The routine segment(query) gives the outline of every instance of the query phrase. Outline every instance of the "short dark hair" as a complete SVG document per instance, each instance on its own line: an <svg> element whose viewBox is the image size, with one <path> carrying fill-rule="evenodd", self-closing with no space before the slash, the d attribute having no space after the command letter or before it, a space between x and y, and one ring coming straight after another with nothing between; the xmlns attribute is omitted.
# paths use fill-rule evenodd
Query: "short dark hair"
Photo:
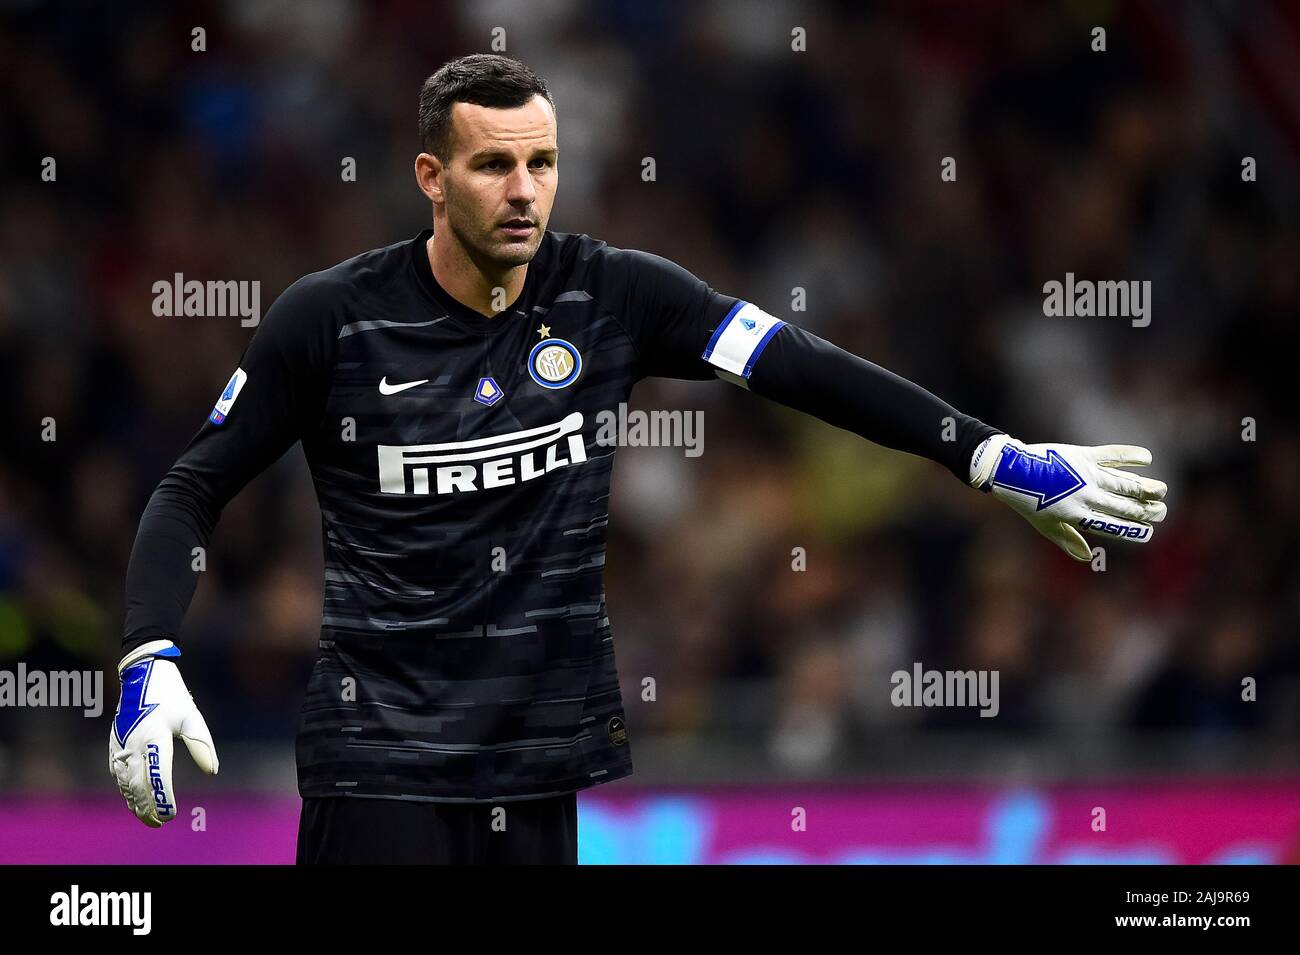
<svg viewBox="0 0 1300 955"><path fill-rule="evenodd" d="M419 130L422 148L445 162L450 158L451 116L454 103L460 102L500 109L519 108L540 93L554 107L554 102L544 80L521 62L504 56L492 54L472 54L449 61L424 81L419 98Z"/></svg>

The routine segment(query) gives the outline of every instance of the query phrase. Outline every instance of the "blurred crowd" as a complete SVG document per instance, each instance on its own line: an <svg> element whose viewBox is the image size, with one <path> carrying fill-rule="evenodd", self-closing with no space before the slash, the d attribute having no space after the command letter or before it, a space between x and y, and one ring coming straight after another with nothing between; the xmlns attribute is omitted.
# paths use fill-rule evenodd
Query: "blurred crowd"
<svg viewBox="0 0 1300 955"><path fill-rule="evenodd" d="M633 393L637 407L704 410L704 455L666 448L621 448L611 507L606 590L633 739L754 747L771 767L828 774L904 740L913 759L945 731L1073 750L1154 738L1179 747L1265 747L1264 770L1296 770L1295 740L1300 718L1300 443L1287 369L1300 344L1297 115L1263 64L1248 70L1260 30L1297 58L1296 14L1262 4L1251 18L1161 4L970 4L530 2L226 2L191 5L5 4L0 40L0 654L0 668L106 669L107 712L115 705L124 573L140 512L157 482L205 418L251 333L234 318L155 318L151 284L174 276L261 280L264 305L300 275L416 234L430 219L412 178L417 88L447 58L486 49L501 26L510 50L548 79L559 110L560 186L551 228L663 254L707 281L924 385L959 408L1027 441L1144 444L1169 488L1169 518L1146 547L1106 546L1104 570L1071 562L1013 514L931 462L886 450L724 384L648 380ZM316 642L322 588L319 519L301 450L295 449L226 508L182 636L186 677L219 742L279 745L286 760ZM101 743L109 721L0 711L0 787L74 784L80 771L59 754ZM1000 716L890 705L890 673L913 666L1000 671ZM1153 282L1153 322L1043 316L1041 286L1066 275ZM790 52L791 27L806 27L809 53ZM1258 181L1242 181L1242 157L1255 157ZM940 181L942 158L956 159L956 181ZM1106 52L1092 50L1095 25L1107 27ZM343 157L356 159L356 182L340 177ZM656 181L642 181L644 156L656 158ZM806 289L806 311L791 311L794 288ZM56 180L41 180L44 157L56 159ZM206 52L192 50L193 28L205 29Z"/></svg>

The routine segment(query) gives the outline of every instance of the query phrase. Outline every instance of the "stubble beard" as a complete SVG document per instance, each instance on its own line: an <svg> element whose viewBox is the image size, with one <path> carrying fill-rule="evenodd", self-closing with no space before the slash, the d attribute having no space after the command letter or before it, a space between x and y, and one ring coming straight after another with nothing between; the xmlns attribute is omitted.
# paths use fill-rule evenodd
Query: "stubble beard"
<svg viewBox="0 0 1300 955"><path fill-rule="evenodd" d="M499 239L494 225L488 224L483 230L471 235L459 224L463 217L453 214L456 204L453 195L448 195L448 220L452 233L465 250L470 259L481 267L489 265L498 271L528 264L535 257L544 230L540 222L527 243Z"/></svg>

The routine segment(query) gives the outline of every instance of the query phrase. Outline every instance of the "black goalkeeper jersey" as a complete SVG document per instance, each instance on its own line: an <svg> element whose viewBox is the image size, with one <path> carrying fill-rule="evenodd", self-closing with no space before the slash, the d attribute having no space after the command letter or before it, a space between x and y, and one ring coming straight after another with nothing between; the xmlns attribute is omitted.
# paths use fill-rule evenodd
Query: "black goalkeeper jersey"
<svg viewBox="0 0 1300 955"><path fill-rule="evenodd" d="M634 382L649 374L708 379L714 371L701 357L713 331L737 304L671 262L650 254L614 249L585 235L545 232L519 298L501 315L489 318L452 299L433 279L426 251L427 230L415 239L370 252L300 280L283 293L261 322L213 413L164 481L150 509L173 497L204 511L202 524L214 525L222 503L301 439L320 505L324 539L325 585L319 656L307 688L296 745L302 796L357 795L423 799L499 801L572 791L629 774L632 762L602 581L613 448L596 443L597 414L627 400ZM171 601L141 599L128 606L128 639L173 637L180 625ZM170 558L189 568L191 540L182 534Z"/></svg>
<svg viewBox="0 0 1300 955"><path fill-rule="evenodd" d="M654 254L613 248L586 235L545 233L517 301L491 319L456 301L434 281L426 250L427 230L414 239L367 253L302 279L285 291L264 317L209 418L158 487L145 510L127 571L125 646L176 636L196 585L191 551L206 544L226 501L300 439L313 477L324 530L325 585L319 654L307 688L297 739L298 788L304 797L344 795L442 801L504 801L573 791L629 775L631 754L602 579L614 447L597 443L598 413L613 412L646 375L705 380L717 376L885 444L942 461L964 480L972 448L994 430L954 410L924 390L736 298L718 293L683 268ZM948 416L958 423L956 439L940 436Z"/></svg>

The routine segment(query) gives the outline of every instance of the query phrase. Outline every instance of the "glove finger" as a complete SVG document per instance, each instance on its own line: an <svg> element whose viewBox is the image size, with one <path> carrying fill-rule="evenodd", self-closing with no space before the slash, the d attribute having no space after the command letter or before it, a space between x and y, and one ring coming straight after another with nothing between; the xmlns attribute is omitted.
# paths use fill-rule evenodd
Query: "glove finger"
<svg viewBox="0 0 1300 955"><path fill-rule="evenodd" d="M1167 513L1167 506L1162 502L1147 502L1103 491L1092 502L1093 509L1103 516L1119 517L1138 522L1153 523L1162 521Z"/></svg>
<svg viewBox="0 0 1300 955"><path fill-rule="evenodd" d="M1163 482L1140 475L1128 473L1108 467L1097 467L1098 483L1103 489L1134 499L1148 501L1158 501L1163 499L1167 492L1167 485Z"/></svg>
<svg viewBox="0 0 1300 955"><path fill-rule="evenodd" d="M1096 462L1105 466L1146 466L1152 463L1152 453L1147 449L1139 446L1119 445L1114 445L1095 446L1090 449Z"/></svg>
<svg viewBox="0 0 1300 955"><path fill-rule="evenodd" d="M174 746L171 736L165 733L156 737L147 738L143 750L142 784L144 788L145 809L161 824L171 820L176 814L176 804L172 776Z"/></svg>
<svg viewBox="0 0 1300 955"><path fill-rule="evenodd" d="M1060 521L1034 525L1042 535L1052 541L1074 559L1080 561L1091 561L1092 551L1085 539L1070 525Z"/></svg>
<svg viewBox="0 0 1300 955"><path fill-rule="evenodd" d="M129 751L119 751L110 756L110 769L115 782L132 813L145 824L153 829L163 825L152 811L152 797L145 782L147 775L140 756Z"/></svg>
<svg viewBox="0 0 1300 955"><path fill-rule="evenodd" d="M217 775L219 764L214 743L206 722L197 707L192 707L180 725L177 735L181 737L195 762L203 772L209 775Z"/></svg>

